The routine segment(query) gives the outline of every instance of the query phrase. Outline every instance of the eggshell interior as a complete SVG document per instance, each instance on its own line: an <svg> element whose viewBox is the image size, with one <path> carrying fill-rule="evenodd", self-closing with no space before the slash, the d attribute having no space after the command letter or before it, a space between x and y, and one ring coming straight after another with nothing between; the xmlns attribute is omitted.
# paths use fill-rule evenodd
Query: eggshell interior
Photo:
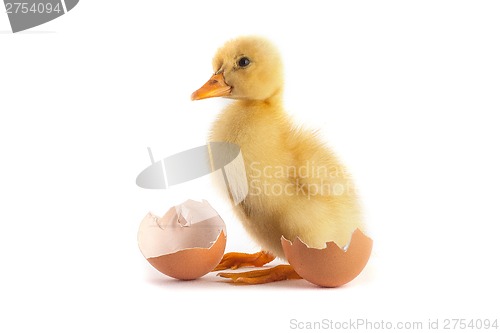
<svg viewBox="0 0 500 333"><path fill-rule="evenodd" d="M363 234L358 228L353 233L349 244L347 250L342 249L333 242L327 242L326 247L322 249L310 248L297 237L293 243L282 236L281 242L287 259L292 266L299 275L308 281L317 285L327 287L337 287L345 284L351 281L359 275L366 265L370 257L373 244L372 239Z"/></svg>
<svg viewBox="0 0 500 333"><path fill-rule="evenodd" d="M211 271L220 261L224 253L226 242L226 231L224 222L218 214L206 201L200 202L189 200L179 205L170 208L162 218L149 213L145 216L140 225L138 235L139 248L146 259L159 271L174 278L186 280L198 278Z"/></svg>

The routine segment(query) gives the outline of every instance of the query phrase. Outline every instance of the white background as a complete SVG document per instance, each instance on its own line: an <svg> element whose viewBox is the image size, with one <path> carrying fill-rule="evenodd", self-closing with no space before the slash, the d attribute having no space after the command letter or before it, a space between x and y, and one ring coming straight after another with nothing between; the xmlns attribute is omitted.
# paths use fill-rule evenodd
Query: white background
<svg viewBox="0 0 500 333"><path fill-rule="evenodd" d="M288 332L292 318L302 321L365 319L376 321L423 321L425 329L429 318L493 318L499 314L499 201L500 23L500 5L495 1L352 1L332 4L328 1L197 1L82 1L65 16L25 32L12 35L6 14L0 14L0 266L1 331L93 332L116 331L169 332L204 328L206 332L249 331ZM206 193L191 193L181 186L164 192L139 189L134 178L150 163L146 147L151 146L157 159L204 144L211 122L226 100L189 101L189 95L210 77L212 53L227 39L249 33L266 35L281 48L286 68L286 106L298 123L319 129L353 174L362 195L375 252L365 271L352 283L337 289L318 288L302 280L258 286L231 286L211 274L195 282L178 282L156 272L143 258L135 242L139 222L149 210L159 215L188 197L198 198ZM228 228L228 251L253 251L259 248L246 237L227 207L219 206Z"/></svg>

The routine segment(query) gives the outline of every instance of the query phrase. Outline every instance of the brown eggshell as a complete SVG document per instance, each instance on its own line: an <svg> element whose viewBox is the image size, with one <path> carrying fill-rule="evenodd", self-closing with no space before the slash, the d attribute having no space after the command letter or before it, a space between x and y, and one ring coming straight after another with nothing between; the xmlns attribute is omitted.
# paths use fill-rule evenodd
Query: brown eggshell
<svg viewBox="0 0 500 333"><path fill-rule="evenodd" d="M138 244L142 253L149 263L159 271L171 277L183 280L190 280L198 278L213 270L223 257L226 243L226 234L224 222L215 210L206 201L198 202L191 199L181 204L170 208L162 218L149 213L144 217L139 228L138 237Z"/></svg>
<svg viewBox="0 0 500 333"><path fill-rule="evenodd" d="M226 237L223 232L221 232L215 243L209 248L194 248L182 250L169 254L151 258L147 258L148 262L160 272L171 277L182 280L192 280L203 276L214 269L220 262L224 252L226 243Z"/></svg>
<svg viewBox="0 0 500 333"><path fill-rule="evenodd" d="M327 242L326 247L322 249L310 248L299 239L301 238L296 238L293 243L282 236L281 242L287 259L292 266L299 275L308 281L317 285L325 287L338 287L351 281L360 274L366 265L371 254L372 247L373 243L372 239L363 234L358 228L353 233L350 243L345 251L335 244L335 242Z"/></svg>

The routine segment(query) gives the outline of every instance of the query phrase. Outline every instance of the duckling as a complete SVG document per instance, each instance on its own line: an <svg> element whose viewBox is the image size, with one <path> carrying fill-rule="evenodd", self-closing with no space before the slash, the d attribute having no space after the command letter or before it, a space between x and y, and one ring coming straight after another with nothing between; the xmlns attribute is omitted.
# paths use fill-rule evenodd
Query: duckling
<svg viewBox="0 0 500 333"><path fill-rule="evenodd" d="M209 142L229 142L239 145L243 156L249 192L243 201L234 206L235 211L249 235L262 247L262 251L254 254L226 253L216 270L246 266L262 266L277 257L286 259L281 244L281 236L293 241L297 236L311 247L324 248L326 242L333 241L340 246L346 246L356 228L363 228L360 207L351 178L332 151L322 142L317 133L294 125L283 106L283 94L284 86L282 61L277 48L265 38L254 36L244 36L229 41L216 52L213 62L214 73L210 80L192 94L193 101L217 96L235 100L221 111L212 127ZM290 265L280 265L267 270L239 273L221 273L220 276L230 278L234 281L255 284L287 279L300 278Z"/></svg>

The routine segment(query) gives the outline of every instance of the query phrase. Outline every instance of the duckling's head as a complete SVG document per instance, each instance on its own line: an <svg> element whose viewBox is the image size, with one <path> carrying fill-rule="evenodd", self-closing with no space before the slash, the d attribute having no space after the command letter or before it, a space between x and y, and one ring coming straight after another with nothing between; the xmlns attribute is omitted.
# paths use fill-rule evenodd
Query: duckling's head
<svg viewBox="0 0 500 333"><path fill-rule="evenodd" d="M214 97L222 97L245 100L256 100L263 101L281 94L283 86L283 73L282 64L279 53L274 45L266 39L261 37L248 36L235 39L229 41L218 50L213 60L213 65L214 73L208 82L192 94L191 99L196 100Z"/></svg>

